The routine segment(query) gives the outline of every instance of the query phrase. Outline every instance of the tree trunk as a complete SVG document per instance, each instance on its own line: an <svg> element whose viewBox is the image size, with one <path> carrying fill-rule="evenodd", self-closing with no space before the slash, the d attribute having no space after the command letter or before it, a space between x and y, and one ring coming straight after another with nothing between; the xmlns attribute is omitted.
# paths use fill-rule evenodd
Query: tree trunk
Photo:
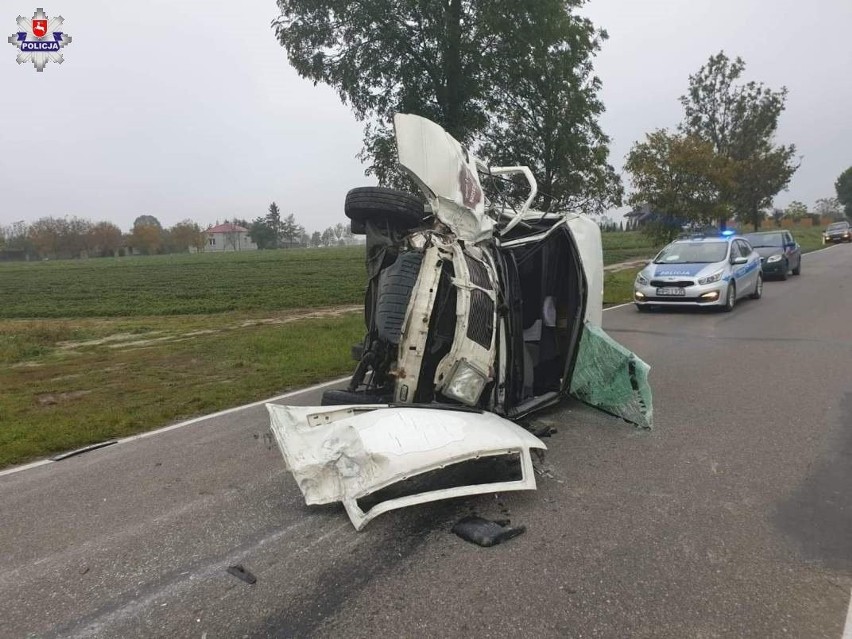
<svg viewBox="0 0 852 639"><path fill-rule="evenodd" d="M450 0L447 16L447 47L445 53L446 88L444 109L445 121L442 125L453 137L460 141L464 140L464 135L462 117L463 95L462 86L463 81L461 59L461 29L462 7L461 0Z"/></svg>

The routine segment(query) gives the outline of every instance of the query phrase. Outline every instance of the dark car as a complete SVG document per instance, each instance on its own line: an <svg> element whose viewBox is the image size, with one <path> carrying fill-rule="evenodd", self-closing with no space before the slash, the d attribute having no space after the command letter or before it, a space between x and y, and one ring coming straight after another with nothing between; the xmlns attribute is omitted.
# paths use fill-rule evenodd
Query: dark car
<svg viewBox="0 0 852 639"><path fill-rule="evenodd" d="M825 243L852 242L852 227L848 221L840 221L829 225L824 232L823 238Z"/></svg>
<svg viewBox="0 0 852 639"><path fill-rule="evenodd" d="M780 230L767 232L751 233L744 236L751 245L760 256L762 269L765 278L776 277L786 281L789 272L798 276L801 272L801 247L794 239L789 231Z"/></svg>

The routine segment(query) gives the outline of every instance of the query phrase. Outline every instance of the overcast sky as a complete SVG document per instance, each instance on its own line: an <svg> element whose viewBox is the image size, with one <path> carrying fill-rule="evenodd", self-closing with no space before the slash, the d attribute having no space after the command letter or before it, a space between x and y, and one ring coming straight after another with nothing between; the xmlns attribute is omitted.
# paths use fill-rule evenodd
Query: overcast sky
<svg viewBox="0 0 852 639"><path fill-rule="evenodd" d="M274 0L227 2L176 0L126 4L101 0L41 4L49 16L62 15L73 42L64 50L66 62L37 73L31 65L16 65L14 49L4 39L16 30L16 16L30 17L36 6L4 0L0 24L6 25L0 45L0 121L3 152L0 156L0 226L53 214L113 221L127 231L136 215L152 214L167 227L187 217L204 225L236 216L249 219L263 215L272 200L312 231L343 220L342 201L348 188L370 183L355 156L360 149L361 127L331 89L302 80L290 68L268 25L277 13ZM596 62L607 111L601 123L613 140L611 159L619 170L630 145L651 129L676 126L682 115L677 98L685 91L688 75L719 49L747 60L747 77L790 90L787 110L782 116L778 141L796 144L804 160L788 191L778 196L776 205L784 206L795 198L811 205L817 198L834 195L833 180L852 163L852 84L849 73L852 58L852 0L592 0L583 12L611 34Z"/></svg>

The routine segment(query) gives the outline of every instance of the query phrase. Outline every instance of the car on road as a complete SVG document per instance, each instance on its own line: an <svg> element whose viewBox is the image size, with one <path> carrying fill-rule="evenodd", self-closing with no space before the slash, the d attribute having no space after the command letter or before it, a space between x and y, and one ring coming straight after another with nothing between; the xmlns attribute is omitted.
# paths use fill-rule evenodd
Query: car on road
<svg viewBox="0 0 852 639"><path fill-rule="evenodd" d="M653 413L645 363L602 331L603 266L600 229L593 219L573 211L533 211L538 186L529 168L486 166L436 123L415 115L396 114L394 125L400 167L418 187L421 195L380 187L359 187L348 192L344 208L354 233L366 234L365 338L352 352L357 361L347 388L326 390L318 407L268 405L273 433L308 505L341 501L354 525L359 529L380 513L413 504L466 495L536 488L530 451L546 446L518 421L570 395L648 429ZM529 187L521 196L505 187L507 175Z"/></svg>
<svg viewBox="0 0 852 639"><path fill-rule="evenodd" d="M760 256L745 239L727 232L716 235L709 235L680 239L669 244L643 269L638 273L634 283L634 303L640 312L656 306L699 307L717 307L730 312L738 300L748 296L756 300L762 296L763 280Z"/></svg>
<svg viewBox="0 0 852 639"><path fill-rule="evenodd" d="M823 236L823 240L825 243L852 242L852 225L847 221L840 221L829 225L824 232Z"/></svg>
<svg viewBox="0 0 852 639"><path fill-rule="evenodd" d="M744 239L755 249L760 256L763 274L764 278L775 277L786 280L789 273L800 276L802 265L802 254L800 245L796 242L791 233L785 230L757 232L744 235Z"/></svg>

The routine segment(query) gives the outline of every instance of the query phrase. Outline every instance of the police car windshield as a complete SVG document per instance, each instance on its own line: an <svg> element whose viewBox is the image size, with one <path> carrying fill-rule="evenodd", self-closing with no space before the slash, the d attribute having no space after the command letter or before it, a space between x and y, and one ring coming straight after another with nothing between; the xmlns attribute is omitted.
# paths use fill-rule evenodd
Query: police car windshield
<svg viewBox="0 0 852 639"><path fill-rule="evenodd" d="M749 234L744 237L754 248L761 247L783 247L784 243L784 238L782 233L768 233L764 234Z"/></svg>
<svg viewBox="0 0 852 639"><path fill-rule="evenodd" d="M723 261L727 254L728 242L686 242L684 243L673 243L662 250L655 259L655 263L662 264L712 263Z"/></svg>

